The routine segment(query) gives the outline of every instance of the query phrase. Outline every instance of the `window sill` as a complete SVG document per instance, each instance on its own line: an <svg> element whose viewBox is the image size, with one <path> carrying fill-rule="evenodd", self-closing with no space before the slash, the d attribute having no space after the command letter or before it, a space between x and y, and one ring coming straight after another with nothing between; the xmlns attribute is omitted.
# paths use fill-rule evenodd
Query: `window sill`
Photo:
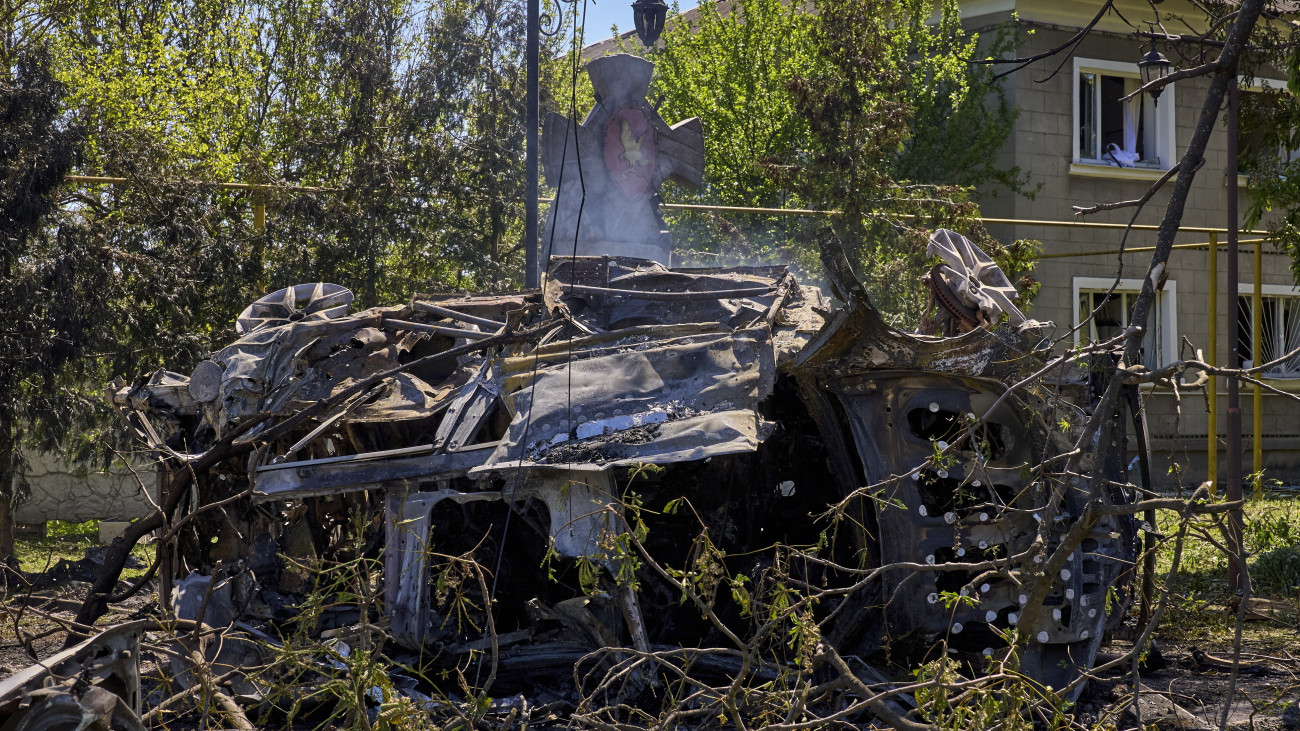
<svg viewBox="0 0 1300 731"><path fill-rule="evenodd" d="M1291 393L1300 393L1300 377L1294 376L1281 376L1264 374L1258 379L1264 384L1280 391ZM1251 384L1242 383L1242 390L1253 389Z"/></svg>
<svg viewBox="0 0 1300 731"><path fill-rule="evenodd" d="M1070 175L1095 178L1120 179L1144 181L1156 181L1168 171L1155 168L1137 167L1125 168L1109 165L1085 162L1072 162L1068 171Z"/></svg>

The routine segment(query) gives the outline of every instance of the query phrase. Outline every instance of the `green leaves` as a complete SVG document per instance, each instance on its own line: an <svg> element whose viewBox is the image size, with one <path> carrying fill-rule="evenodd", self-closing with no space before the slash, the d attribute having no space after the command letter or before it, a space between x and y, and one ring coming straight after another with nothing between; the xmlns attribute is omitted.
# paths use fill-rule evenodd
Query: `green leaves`
<svg viewBox="0 0 1300 731"><path fill-rule="evenodd" d="M1018 170L998 168L993 156L1011 130L1015 115L988 67L969 64L969 59L1004 52L1010 37L985 38L964 32L956 0L820 0L814 6L770 0L737 0L723 16L719 2L703 2L694 21L669 23L663 46L648 53L657 66L652 98L662 98L661 114L671 121L698 115L706 128L706 186L699 192L669 190L665 196L674 202L838 211L837 217L819 218L727 213L669 213L676 245L690 263L794 263L820 274L815 231L829 223L834 227L877 306L895 321L917 322L922 303L920 286L898 286L922 268L928 231L939 225L964 230L986 249L998 249L970 219L979 214L968 198L973 185L988 184L1022 192L1025 184ZM1028 270L1025 247L1006 247L1009 275Z"/></svg>
<svg viewBox="0 0 1300 731"><path fill-rule="evenodd" d="M514 287L522 271L523 115L523 10L512 0L413 2L402 0L88 0L77 3L22 3L23 19L5 49L0 105L23 109L0 132L0 284L6 294L0 312L15 327L0 336L0 478L12 471L19 434L42 448L61 448L68 456L108 458L116 423L101 395L104 382L166 367L183 372L231 337L234 316L264 292L301 282L332 281L354 290L359 308L408 299L414 291ZM11 48L39 48L48 43L39 89L9 88L28 66ZM68 172L127 178L125 185L61 184ZM245 182L271 186L257 191L223 189L210 183ZM265 205L266 229L253 227L253 204Z"/></svg>

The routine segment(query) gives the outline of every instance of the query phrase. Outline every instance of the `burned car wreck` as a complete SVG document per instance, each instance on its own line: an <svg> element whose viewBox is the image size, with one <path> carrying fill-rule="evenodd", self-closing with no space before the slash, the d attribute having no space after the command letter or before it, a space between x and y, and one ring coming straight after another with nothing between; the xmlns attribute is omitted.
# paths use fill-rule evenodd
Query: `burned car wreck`
<svg viewBox="0 0 1300 731"><path fill-rule="evenodd" d="M1046 686L1062 688L1092 661L1108 625L1107 607L1133 567L1134 537L1128 517L1103 516L1049 577L1046 560L1090 502L1125 503L1123 489L1094 492L1086 460L1069 471L1042 467L1073 448L1073 434L1056 426L1084 422L1080 410L1040 388L1007 389L1044 364L1035 323L974 328L954 338L910 335L888 328L849 273L831 271L840 307L781 267L674 269L646 260L571 256L554 263L542 291L496 295L416 295L408 304L347 314L348 292L330 285L303 285L269 295L241 316L242 336L186 376L161 371L111 394L122 414L178 468L235 429L260 446L249 456L218 463L195 481L192 505L228 502L191 520L164 561L164 599L181 608L171 585L223 576L224 598L193 619L215 624L251 617L275 623L289 618L314 579L302 567L360 552L383 560L382 608L393 641L451 668L492 661L498 689L525 693L539 685L572 685L575 665L594 651L693 649L697 670L724 675L740 670L731 658L708 653L746 635L747 613L777 569L785 581L828 590L810 611L822 638L844 656L922 658L935 643L974 661L1006 645L1012 629L1028 639L1020 668ZM724 589L737 575L752 581L744 593Z"/></svg>
<svg viewBox="0 0 1300 731"><path fill-rule="evenodd" d="M808 683L825 667L844 682L817 682L818 694L839 693L837 719L862 714L910 729L906 694L871 697L920 664L954 657L978 674L997 655L1030 681L1076 696L1109 627L1123 618L1137 550L1118 414L1087 436L1088 415L1042 379L1052 345L1013 305L1014 289L988 256L956 232L937 231L929 252L943 261L924 277L936 310L915 335L889 327L863 291L833 233L819 242L831 297L779 266L675 268L654 191L665 180L698 185L703 169L703 136L697 119L668 126L644 98L653 65L638 57L609 55L588 64L598 105L581 125L554 115L546 123L546 171L557 190L540 289L488 294L415 294L406 304L350 312L352 294L335 284L303 284L266 295L238 316L237 339L185 374L163 370L109 387L109 399L159 458L159 604L196 627L232 627L271 646L305 616L316 632L353 624L403 650L405 667L420 666L425 700L517 695L580 716L594 707L674 728L704 714L770 714L766 699L792 677ZM328 618L320 610L330 568L364 561L383 568L354 588L353 614ZM28 702L35 677L0 694L0 712ZM819 698L804 695L778 715L790 719Z"/></svg>

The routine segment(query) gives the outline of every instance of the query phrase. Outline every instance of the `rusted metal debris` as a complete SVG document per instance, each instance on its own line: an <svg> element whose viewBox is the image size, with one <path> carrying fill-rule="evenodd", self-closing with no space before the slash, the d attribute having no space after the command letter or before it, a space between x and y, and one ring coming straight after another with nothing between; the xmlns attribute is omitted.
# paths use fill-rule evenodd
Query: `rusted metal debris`
<svg viewBox="0 0 1300 731"><path fill-rule="evenodd" d="M146 727L140 722L141 700L139 667L140 639L147 622L137 621L117 625L82 643L58 653L41 662L0 681L0 727L20 729L110 728L119 731L142 731Z"/></svg>
<svg viewBox="0 0 1300 731"><path fill-rule="evenodd" d="M216 624L241 619L283 622L312 586L311 561L369 552L384 560L383 608L393 641L450 666L494 646L498 684L514 692L545 683L572 684L573 664L596 647L709 648L726 643L700 612L647 569L630 581L636 550L614 539L629 532L634 510L645 554L665 566L689 566L702 531L735 573L760 574L778 546L812 546L824 541L826 511L839 504L843 515L826 550L829 566L798 569L811 586L849 586L857 579L832 567L901 565L856 591L822 602L823 636L845 657L946 641L955 652L978 660L1014 629L1029 638L1020 670L1058 689L1089 665L1123 598L1135 551L1130 519L1104 515L1052 577L1040 607L1028 607L1030 578L1090 503L1126 503L1123 488L1095 490L1086 458L1069 474L1035 468L1072 449L1083 412L1040 386L1007 390L1043 365L1047 346L1033 321L974 328L952 338L911 335L887 328L831 243L825 261L838 305L782 267L673 269L645 260L573 256L554 263L542 291L484 295L417 295L406 305L345 314L346 294L327 285L285 289L241 316L242 336L186 376L163 371L111 389L112 401L175 471L241 424L270 415L241 439L273 438L253 453L199 475L189 508L251 494L193 518L163 562L161 595L186 618ZM476 561L492 587L494 640L486 635L486 601L453 607L445 583L457 578L454 557ZM201 617L170 588L186 577L224 577ZM732 660L700 650L694 668L726 675ZM580 581L575 564L601 569L596 590ZM741 615L723 591L715 609L725 619ZM504 346L475 349L511 334L524 334ZM684 499L690 517L665 508ZM987 570L988 562L1010 558L1002 570Z"/></svg>

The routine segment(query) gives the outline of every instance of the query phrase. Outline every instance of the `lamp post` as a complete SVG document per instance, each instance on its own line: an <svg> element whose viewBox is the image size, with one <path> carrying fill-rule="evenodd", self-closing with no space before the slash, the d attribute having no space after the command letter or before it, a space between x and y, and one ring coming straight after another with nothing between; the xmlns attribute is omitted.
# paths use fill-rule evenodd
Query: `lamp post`
<svg viewBox="0 0 1300 731"><path fill-rule="evenodd" d="M1239 276L1238 268L1238 86L1235 74L1227 90L1227 202L1228 314L1229 368L1240 369L1241 363L1237 293ZM1226 475L1228 501L1241 501L1242 495L1241 412L1239 398L1239 384L1236 378L1228 378ZM1241 508L1236 508L1229 513L1228 547L1230 551L1228 571L1229 586L1235 591L1242 588L1243 536L1243 521Z"/></svg>
<svg viewBox="0 0 1300 731"><path fill-rule="evenodd" d="M1152 49L1139 60L1138 64L1142 82L1144 86L1152 82L1163 78L1168 75L1172 68L1172 64L1160 53L1155 49L1153 44ZM1163 89L1158 88L1149 92L1154 105L1158 106L1158 99Z"/></svg>
<svg viewBox="0 0 1300 731"><path fill-rule="evenodd" d="M527 0L526 15L526 123L525 156L526 160L525 223L524 241L525 247L525 287L531 289L539 287L538 254L538 208L539 187L538 174L539 98L539 53L540 13L539 0Z"/></svg>

